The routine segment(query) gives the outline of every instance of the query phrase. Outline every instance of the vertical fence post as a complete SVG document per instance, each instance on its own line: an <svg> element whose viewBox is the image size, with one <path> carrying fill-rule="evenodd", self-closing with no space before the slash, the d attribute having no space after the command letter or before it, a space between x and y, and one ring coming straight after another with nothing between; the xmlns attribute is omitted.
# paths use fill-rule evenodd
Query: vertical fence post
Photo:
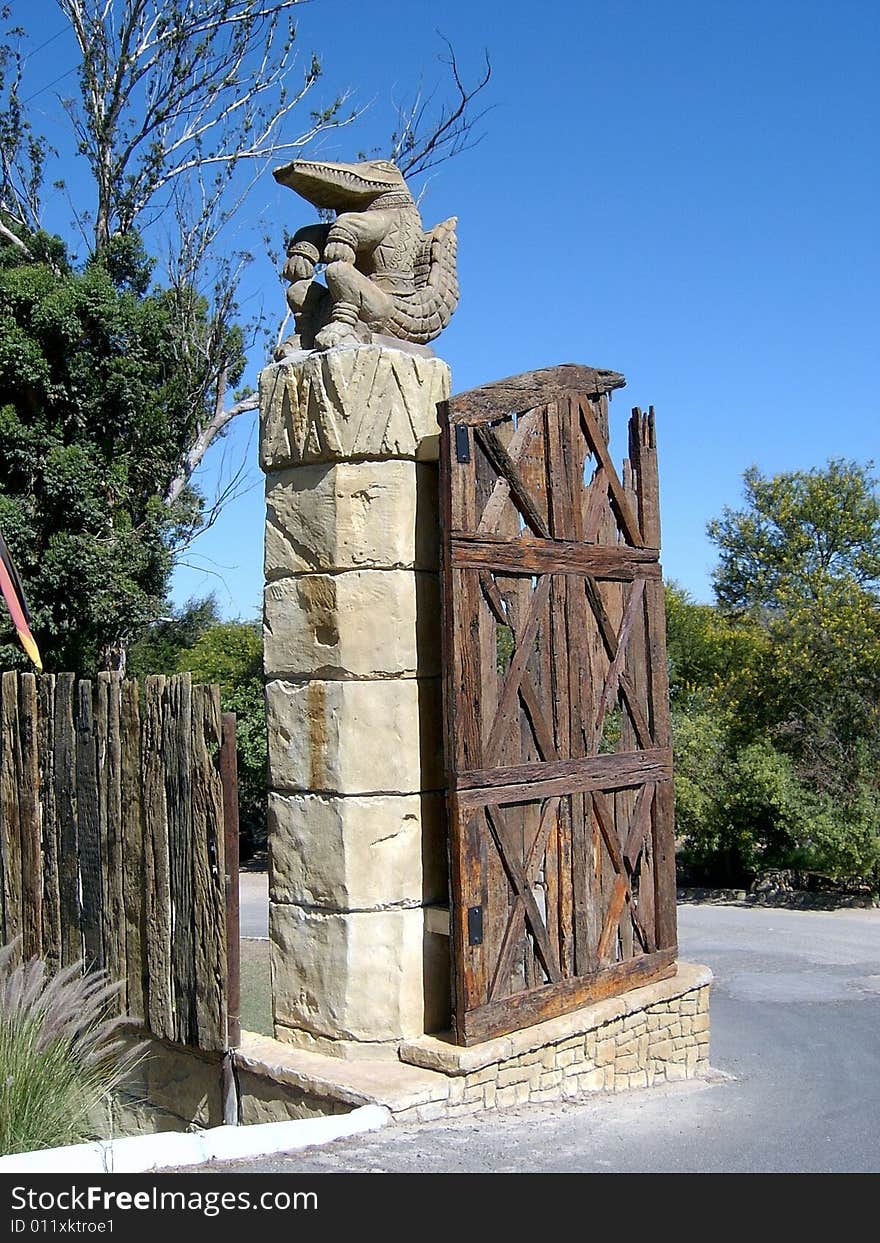
<svg viewBox="0 0 880 1243"><path fill-rule="evenodd" d="M240 1109L234 1062L234 1049L241 1043L240 1013L240 921L239 898L239 835L236 714L223 712L221 719L220 771L223 795L226 920L227 1000L226 1048L223 1057L221 1072L221 1088L224 1125L237 1125L240 1121Z"/></svg>
<svg viewBox="0 0 880 1243"><path fill-rule="evenodd" d="M220 757L220 768L222 784L225 838L225 881L227 949L227 1046L234 1049L240 1042L240 925L239 902L239 834L236 717L234 713L222 713L222 739Z"/></svg>

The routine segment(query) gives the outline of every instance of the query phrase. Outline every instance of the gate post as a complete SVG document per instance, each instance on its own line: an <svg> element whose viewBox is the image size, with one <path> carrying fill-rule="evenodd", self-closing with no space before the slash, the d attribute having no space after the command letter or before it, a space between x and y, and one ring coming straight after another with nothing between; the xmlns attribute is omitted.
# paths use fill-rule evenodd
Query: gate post
<svg viewBox="0 0 880 1243"><path fill-rule="evenodd" d="M449 394L449 367L434 356L371 344L298 355L265 369L260 379L261 463L266 479L264 647L269 738L270 929L275 1036L305 1048L344 1057L395 1057L399 1041L445 1026L449 1020L448 938L426 930L426 906L445 901L446 881L441 737L437 477L438 437L437 404Z"/></svg>

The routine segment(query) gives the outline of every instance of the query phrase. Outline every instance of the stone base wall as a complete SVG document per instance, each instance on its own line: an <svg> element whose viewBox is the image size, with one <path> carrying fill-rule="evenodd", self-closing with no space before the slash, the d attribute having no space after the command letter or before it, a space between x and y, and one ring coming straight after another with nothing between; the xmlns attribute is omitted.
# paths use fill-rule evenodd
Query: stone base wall
<svg viewBox="0 0 880 1243"><path fill-rule="evenodd" d="M360 1105L377 1104L389 1109L395 1121L407 1123L457 1117L526 1104L576 1099L592 1092L615 1092L706 1076L709 1071L709 993L712 975L707 967L679 962L675 976L505 1036L468 1047L455 1046L442 1036L422 1036L400 1044L396 1060L360 1058L351 1060L246 1032L234 1057L242 1125L347 1113ZM212 1127L223 1122L221 1059L150 1039L146 1058L119 1094L93 1119L94 1134L101 1138Z"/></svg>
<svg viewBox="0 0 880 1243"><path fill-rule="evenodd" d="M709 1069L709 984L667 1001L657 1003L540 1047L495 1061L482 1068L451 1078L447 1100L409 1107L395 1116L400 1121L423 1121L442 1116L451 1118L530 1103L573 1099L586 1093L621 1091L705 1076Z"/></svg>
<svg viewBox="0 0 880 1243"><path fill-rule="evenodd" d="M190 1131L223 1125L222 1067L221 1058L147 1038L145 1057L123 1086L91 1114L90 1122L94 1138L107 1139L146 1134ZM277 1121L297 1120L350 1112L353 1104L311 1093L301 1086L280 1083L238 1068L236 1074L239 1103L239 1122L243 1125Z"/></svg>
<svg viewBox="0 0 880 1243"><path fill-rule="evenodd" d="M441 1036L425 1036L400 1044L397 1061L342 1060L247 1033L235 1058L240 1073L327 1102L327 1106L377 1104L389 1108L395 1121L407 1123L457 1117L521 1105L575 1099L596 1092L617 1092L706 1076L709 1072L709 996L712 972L702 965L679 963L675 976L514 1033L470 1047L455 1046Z"/></svg>

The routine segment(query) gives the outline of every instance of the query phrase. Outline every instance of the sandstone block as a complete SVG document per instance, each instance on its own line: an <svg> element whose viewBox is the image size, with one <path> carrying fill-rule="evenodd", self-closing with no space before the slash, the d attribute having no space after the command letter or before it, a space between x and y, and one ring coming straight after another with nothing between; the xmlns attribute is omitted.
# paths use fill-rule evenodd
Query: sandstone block
<svg viewBox="0 0 880 1243"><path fill-rule="evenodd" d="M449 1022L448 939L424 932L424 915L420 909L348 913L323 913L288 904L270 903L271 961L276 1022L327 1036L359 1041L390 1041L441 1028Z"/></svg>
<svg viewBox="0 0 880 1243"><path fill-rule="evenodd" d="M452 1079L449 1091L448 1102L451 1107L460 1104L464 1101L465 1089L465 1079L459 1076Z"/></svg>
<svg viewBox="0 0 880 1243"><path fill-rule="evenodd" d="M260 376L261 466L266 472L307 463L349 459L393 457L428 460L437 458L439 439L437 404L449 396L450 372L445 362L371 344L311 354L304 358L267 367Z"/></svg>
<svg viewBox="0 0 880 1243"><path fill-rule="evenodd" d="M498 1089L495 1098L495 1106L500 1109L507 1108L514 1106L518 1103L517 1091L515 1086L509 1086Z"/></svg>
<svg viewBox="0 0 880 1243"><path fill-rule="evenodd" d="M222 1121L222 1104L219 1062L215 1059L203 1058L179 1046L169 1046L154 1040L149 1043L149 1052L145 1061L146 1083L145 1096L150 1105L183 1118L187 1121L203 1127L217 1125Z"/></svg>
<svg viewBox="0 0 880 1243"><path fill-rule="evenodd" d="M414 793L442 788L440 685L437 679L398 679L382 681L356 682L314 680L304 684L275 680L266 685L267 705L270 787L279 791L311 790L351 794L376 793Z"/></svg>
<svg viewBox="0 0 880 1243"><path fill-rule="evenodd" d="M355 570L336 574L306 574L282 579L266 584L264 600L264 659L267 676L343 679L430 676L440 674L440 593L438 575L406 570Z"/></svg>
<svg viewBox="0 0 880 1243"><path fill-rule="evenodd" d="M418 1121L423 1122L435 1120L443 1116L447 1113L447 1106L445 1102L430 1102L422 1106L418 1107L417 1115Z"/></svg>
<svg viewBox="0 0 880 1243"><path fill-rule="evenodd" d="M604 1070L601 1068L596 1068L592 1070L581 1074L578 1079L578 1086L580 1091L599 1091L603 1089L604 1085Z"/></svg>
<svg viewBox="0 0 880 1243"><path fill-rule="evenodd" d="M595 1057L596 1065L603 1066L613 1063L616 1052L615 1044L613 1039L609 1039L599 1042L596 1049Z"/></svg>
<svg viewBox="0 0 880 1243"><path fill-rule="evenodd" d="M350 1112L351 1106L342 1102L329 1100L325 1097L315 1097L292 1086L277 1083L270 1079L239 1069L238 1080L241 1109L241 1124L246 1125L320 1117Z"/></svg>
<svg viewBox="0 0 880 1243"><path fill-rule="evenodd" d="M392 459L381 462L342 462L301 467L268 476L266 490L265 576L268 582L295 573L366 568L410 568L437 572L439 564L438 470L434 464Z"/></svg>
<svg viewBox="0 0 880 1243"><path fill-rule="evenodd" d="M305 793L283 795L271 792L268 804L268 824L270 847L270 898L275 902L321 907L341 911L366 910L444 902L446 897L446 855L443 794L341 796Z"/></svg>

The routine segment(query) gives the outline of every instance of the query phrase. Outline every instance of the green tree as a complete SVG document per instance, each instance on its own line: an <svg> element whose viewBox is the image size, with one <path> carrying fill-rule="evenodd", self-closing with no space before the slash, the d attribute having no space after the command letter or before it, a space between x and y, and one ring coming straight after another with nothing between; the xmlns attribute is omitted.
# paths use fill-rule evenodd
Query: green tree
<svg viewBox="0 0 880 1243"><path fill-rule="evenodd" d="M181 649L177 661L178 672L191 672L195 681L220 684L222 710L236 713L239 787L239 816L244 839L258 845L265 843L267 771L268 762L261 626L259 622L236 621L217 624L206 628L193 645Z"/></svg>
<svg viewBox="0 0 880 1243"><path fill-rule="evenodd" d="M679 822L691 858L732 878L768 866L803 866L841 877L877 878L880 814L880 509L870 468L836 459L822 469L783 473L767 479L753 466L745 475L746 508L726 511L708 529L721 554L715 577L718 606L697 606L673 592L670 596L670 656L673 675L678 661L700 693L677 696L675 720Z"/></svg>
<svg viewBox="0 0 880 1243"><path fill-rule="evenodd" d="M713 576L716 598L725 611L783 610L792 599L814 600L833 583L874 592L880 582L880 501L870 466L835 458L823 469L785 472L766 478L754 465L744 472L745 509L725 508L720 518L709 523L708 533L719 549L719 564Z"/></svg>
<svg viewBox="0 0 880 1243"><path fill-rule="evenodd" d="M684 703L696 695L702 702L709 696L720 702L729 700L735 694L744 672L755 667L764 643L764 632L748 618L726 614L713 605L697 603L678 583L670 582L666 587L667 652L671 700L674 705Z"/></svg>
<svg viewBox="0 0 880 1243"><path fill-rule="evenodd" d="M191 599L181 609L169 604L167 613L160 617L134 642L129 651L127 671L131 676L142 679L149 674L173 675L181 671L180 661L183 652L192 648L209 628L220 624L221 620L216 597L212 594L202 599Z"/></svg>
<svg viewBox="0 0 880 1243"><path fill-rule="evenodd" d="M150 266L137 236L119 239L77 273L57 251L54 263L24 264L7 248L0 262L0 524L27 585L36 630L48 667L90 673L99 667L122 668L127 645L162 608L175 546L198 528L202 515L202 500L192 488L183 488L172 506L165 503L164 493L193 434L196 418L192 405L193 376L179 355L172 291L145 292ZM20 658L5 625L0 633L4 664L16 664ZM244 359L238 341L235 367L240 374Z"/></svg>

